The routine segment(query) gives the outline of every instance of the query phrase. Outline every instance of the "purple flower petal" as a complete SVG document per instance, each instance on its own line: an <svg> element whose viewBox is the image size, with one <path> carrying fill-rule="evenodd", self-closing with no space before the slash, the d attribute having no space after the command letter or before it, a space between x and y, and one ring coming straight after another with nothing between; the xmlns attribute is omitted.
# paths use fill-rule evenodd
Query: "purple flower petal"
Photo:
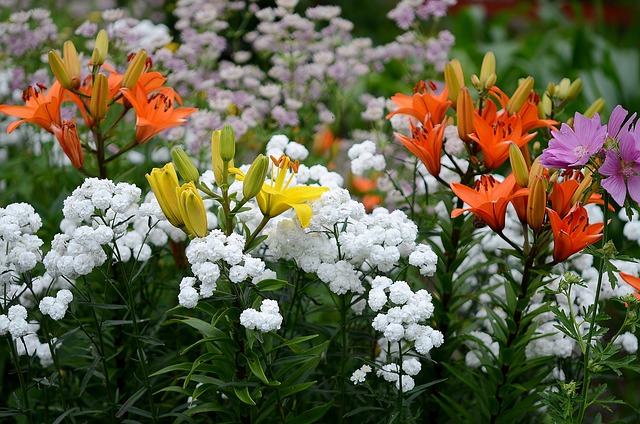
<svg viewBox="0 0 640 424"><path fill-rule="evenodd" d="M639 174L634 176L630 177L627 182L629 194L632 199L637 203L640 203L640 178Z"/></svg>
<svg viewBox="0 0 640 424"><path fill-rule="evenodd" d="M607 150L604 163L600 166L599 171L600 175L611 176L616 175L621 168L621 161L619 156L616 152L612 150Z"/></svg>
<svg viewBox="0 0 640 424"><path fill-rule="evenodd" d="M601 185L612 197L618 205L623 206L626 197L627 189L623 175L617 174L601 181Z"/></svg>

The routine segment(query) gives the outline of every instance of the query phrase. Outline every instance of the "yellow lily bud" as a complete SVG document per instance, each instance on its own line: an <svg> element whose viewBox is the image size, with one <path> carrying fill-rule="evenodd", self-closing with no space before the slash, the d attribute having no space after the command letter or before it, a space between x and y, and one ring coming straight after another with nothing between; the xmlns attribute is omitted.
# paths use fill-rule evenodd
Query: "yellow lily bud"
<svg viewBox="0 0 640 424"><path fill-rule="evenodd" d="M105 29L101 29L98 33L96 37L96 41L94 49L92 55L91 59L92 65L96 66L100 66L105 62L108 50L108 35Z"/></svg>
<svg viewBox="0 0 640 424"><path fill-rule="evenodd" d="M221 130L220 139L220 154L221 158L224 162L228 162L234 159L235 153L235 137L233 129L229 124L225 124Z"/></svg>
<svg viewBox="0 0 640 424"><path fill-rule="evenodd" d="M243 183L243 197L248 200L256 196L262 188L269 168L269 158L261 154L256 157L256 158L251 165L244 178Z"/></svg>
<svg viewBox="0 0 640 424"><path fill-rule="evenodd" d="M146 64L147 54L146 50L141 49L131 60L129 65L124 75L121 83L121 87L131 89L134 87L145 68Z"/></svg>
<svg viewBox="0 0 640 424"><path fill-rule="evenodd" d="M488 90L494 86L497 80L497 75L494 73L487 78L487 79L484 84L484 88Z"/></svg>
<svg viewBox="0 0 640 424"><path fill-rule="evenodd" d="M542 164L539 163L539 158L536 158L531 166L529 173L528 187L531 187L532 184L534 179L543 175L544 168L543 168Z"/></svg>
<svg viewBox="0 0 640 424"><path fill-rule="evenodd" d="M475 132L474 115L474 107L470 92L468 88L462 87L459 92L457 101L458 105L456 110L457 118L457 126L459 135L462 140L466 142L470 142L469 134Z"/></svg>
<svg viewBox="0 0 640 424"><path fill-rule="evenodd" d="M510 116L511 115L517 112L521 109L525 102L528 98L531 91L534 85L534 81L533 77L529 76L521 82L516 90L507 104L506 109Z"/></svg>
<svg viewBox="0 0 640 424"><path fill-rule="evenodd" d="M496 67L496 61L494 53L489 50L484 56L481 68L479 80L480 80L480 84L486 88L490 88L495 83L495 79L492 85L487 86L487 81L495 75ZM494 79L497 77L493 77Z"/></svg>
<svg viewBox="0 0 640 424"><path fill-rule="evenodd" d="M543 119L547 117L551 116L553 107L551 99L548 94L548 93L545 92L542 97L541 100L538 104L538 116Z"/></svg>
<svg viewBox="0 0 640 424"><path fill-rule="evenodd" d="M560 82L557 87L557 96L559 100L564 100L567 98L571 81L567 78L563 78Z"/></svg>
<svg viewBox="0 0 640 424"><path fill-rule="evenodd" d="M184 184L180 187L176 187L176 194L181 215L185 226L186 232L192 236L199 237L204 237L207 233L207 222L206 211L203 200L192 181Z"/></svg>
<svg viewBox="0 0 640 424"><path fill-rule="evenodd" d="M560 175L559 171L556 170L549 178L548 184L551 185L557 182L557 179L558 181Z"/></svg>
<svg viewBox="0 0 640 424"><path fill-rule="evenodd" d="M571 101L575 99L579 94L581 92L582 86L582 82L580 78L574 80L569 87L567 95L567 100Z"/></svg>
<svg viewBox="0 0 640 424"><path fill-rule="evenodd" d="M77 51L73 42L69 40L64 43L63 48L63 60L68 73L71 79L71 84L73 88L78 88L81 84L81 68L80 63L78 57Z"/></svg>
<svg viewBox="0 0 640 424"><path fill-rule="evenodd" d="M471 83L476 90L481 91L482 91L484 87L483 86L480 82L480 79L474 74L472 74L470 78Z"/></svg>
<svg viewBox="0 0 640 424"><path fill-rule="evenodd" d="M572 206L579 202L584 203L584 198L587 191L591 186L593 182L592 173L588 168L585 172L585 176L583 180L580 184L572 196L570 202Z"/></svg>
<svg viewBox="0 0 640 424"><path fill-rule="evenodd" d="M549 82L546 89L546 94L547 92L550 97L556 96L555 95L557 91L555 84L553 82Z"/></svg>
<svg viewBox="0 0 640 424"><path fill-rule="evenodd" d="M58 81L62 87L69 90L73 88L71 77L62 59L58 53L54 50L50 50L48 54L49 64L52 71L55 77Z"/></svg>
<svg viewBox="0 0 640 424"><path fill-rule="evenodd" d="M452 101L455 107L458 96L459 91L464 85L464 78L461 65L458 59L454 59L449 62L445 64L444 74L445 82L447 88L448 94L448 98Z"/></svg>
<svg viewBox="0 0 640 424"><path fill-rule="evenodd" d="M168 163L162 168L154 168L150 174L146 174L147 179L167 220L174 226L180 228L184 228L184 222L181 215L178 203L178 198L175 190L180 187L173 163Z"/></svg>
<svg viewBox="0 0 640 424"><path fill-rule="evenodd" d="M221 130L217 130L212 133L211 145L212 161L212 166L215 178L216 184L220 187L227 183L224 176L227 172L229 168L233 167L233 159L225 164L221 156Z"/></svg>
<svg viewBox="0 0 640 424"><path fill-rule="evenodd" d="M546 210L547 195L543 177L538 176L533 179L533 184L531 185L527 203L527 223L534 231L538 231L542 226Z"/></svg>
<svg viewBox="0 0 640 424"><path fill-rule="evenodd" d="M94 78L92 91L91 95L90 110L91 115L97 120L101 119L106 115L109 96L108 84L106 75L102 73L98 73Z"/></svg>
<svg viewBox="0 0 640 424"><path fill-rule="evenodd" d="M514 143L512 143L509 148L509 155L512 171L515 177L517 184L521 187L527 187L529 178L529 171L523 154L519 147Z"/></svg>
<svg viewBox="0 0 640 424"><path fill-rule="evenodd" d="M198 170L189 157L181 147L175 146L171 151L172 158L176 168L182 179L188 182L198 182L200 176Z"/></svg>
<svg viewBox="0 0 640 424"><path fill-rule="evenodd" d="M604 99L600 97L591 104L588 109L584 112L584 116L590 119L594 117L596 112L597 113L601 113L605 106L605 101Z"/></svg>

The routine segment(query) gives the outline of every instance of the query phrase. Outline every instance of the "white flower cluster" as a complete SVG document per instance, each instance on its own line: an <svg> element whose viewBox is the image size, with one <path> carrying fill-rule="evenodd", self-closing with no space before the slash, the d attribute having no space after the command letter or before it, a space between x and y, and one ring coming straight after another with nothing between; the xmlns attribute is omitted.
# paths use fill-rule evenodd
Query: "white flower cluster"
<svg viewBox="0 0 640 424"><path fill-rule="evenodd" d="M392 282L388 277L378 276L371 281L371 289L369 293L368 302L372 310L380 313L373 319L372 326L375 330L382 332L387 340L392 343L401 341L414 342L414 347L417 352L427 356L432 348L441 346L444 340L443 334L427 325L421 324L432 316L434 309L431 296L426 290L413 291L405 281ZM379 312L386 308L386 313Z"/></svg>
<svg viewBox="0 0 640 424"><path fill-rule="evenodd" d="M179 301L180 305L189 308L195 307L200 296L204 298L211 297L216 289L216 283L221 274L219 263L224 262L229 266L228 277L231 282L236 283L242 282L249 278L255 283L264 279L273 277L273 272L265 269L265 263L261 260L243 252L245 241L244 237L234 233L227 237L221 230L212 230L206 237L193 239L186 250L187 259L191 265L191 269L196 278L190 277L183 278L180 287ZM200 281L199 290L194 286Z"/></svg>
<svg viewBox="0 0 640 424"><path fill-rule="evenodd" d="M284 154L293 160L304 160L309 156L309 151L301 144L294 141L290 141L286 135L280 134L273 135L266 145L266 157L273 156L277 158Z"/></svg>
<svg viewBox="0 0 640 424"><path fill-rule="evenodd" d="M54 320L59 320L63 318L67 310L69 304L73 299L72 293L66 289L58 291L55 298L50 296L46 296L40 301L39 308L43 315L49 315Z"/></svg>
<svg viewBox="0 0 640 424"><path fill-rule="evenodd" d="M402 257L406 258L418 249L413 261L425 275L431 275L435 272L436 256L427 245L416 245L417 227L403 212L398 210L390 212L384 208L377 208L370 214L366 214L362 204L352 200L348 191L344 189L333 189L326 192L317 200L311 204L313 212L309 228L303 229L292 220L281 220L266 230L269 237L265 242L269 249L268 255L275 260L284 259L294 260L298 266L306 272L317 273L319 278L328 284L333 292L340 294L349 292L362 293L364 289L361 283L362 272L376 271L387 272L395 268Z"/></svg>
<svg viewBox="0 0 640 424"><path fill-rule="evenodd" d="M0 318L0 336L5 335L8 331L14 339L16 339L24 336L28 333L27 310L21 305L12 305L9 309L6 315L1 313Z"/></svg>
<svg viewBox="0 0 640 424"><path fill-rule="evenodd" d="M40 248L44 242L34 234L42 225L40 216L34 211L33 207L25 203L9 204L6 208L0 208L0 286L10 284L17 278L17 274L32 270L41 259L42 255Z"/></svg>
<svg viewBox="0 0 640 424"><path fill-rule="evenodd" d="M363 176L368 170L383 171L386 167L385 157L381 154L376 154L376 144L372 141L366 140L361 143L353 145L348 151L348 156L351 161L351 170L354 175Z"/></svg>
<svg viewBox="0 0 640 424"><path fill-rule="evenodd" d="M0 314L0 336L4 336L5 334L9 333L14 341L18 355L22 356L27 355L31 356L35 354L40 360L42 366L45 367L53 363L50 347L48 343L41 343L36 333L39 329L39 324L27 321L27 310L21 305L13 305L8 309L7 314ZM55 345L55 338L53 342Z"/></svg>
<svg viewBox="0 0 640 424"><path fill-rule="evenodd" d="M392 363L384 365L377 371L377 375L382 377L389 382L395 383L397 390L401 387L403 393L411 390L416 386L413 377L419 373L421 369L421 364L419 360L413 357L403 360L401 370L397 363Z"/></svg>
<svg viewBox="0 0 640 424"><path fill-rule="evenodd" d="M367 374L372 371L372 368L368 365L365 364L360 368L353 372L352 377L351 375L350 379L354 384L363 383L365 382Z"/></svg>
<svg viewBox="0 0 640 424"><path fill-rule="evenodd" d="M260 331L264 333L280 329L283 319L279 311L279 307L277 301L269 299L263 299L260 307L260 311L250 308L243 311L240 316L240 321L241 325L248 329Z"/></svg>

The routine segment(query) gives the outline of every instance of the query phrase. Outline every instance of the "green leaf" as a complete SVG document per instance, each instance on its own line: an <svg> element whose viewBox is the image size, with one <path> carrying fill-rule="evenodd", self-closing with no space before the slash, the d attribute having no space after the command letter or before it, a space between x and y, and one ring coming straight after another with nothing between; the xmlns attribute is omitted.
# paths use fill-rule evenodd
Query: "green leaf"
<svg viewBox="0 0 640 424"><path fill-rule="evenodd" d="M291 284L284 280L274 279L264 279L266 280L259 281L256 285L259 291L263 292L274 291L278 290Z"/></svg>
<svg viewBox="0 0 640 424"><path fill-rule="evenodd" d="M121 418L134 404L141 396L143 396L146 391L146 387L144 387L140 389L129 398L121 407L116 413L116 418Z"/></svg>
<svg viewBox="0 0 640 424"><path fill-rule="evenodd" d="M249 393L248 387L246 386L243 387L233 386L234 391L237 397L244 403L250 405L256 405L255 401L252 399Z"/></svg>
<svg viewBox="0 0 640 424"><path fill-rule="evenodd" d="M188 363L174 364L161 369L151 374L150 377L152 377L164 374L169 372L176 371L190 371L192 367L192 363Z"/></svg>
<svg viewBox="0 0 640 424"><path fill-rule="evenodd" d="M285 397L305 390L316 384L317 381L313 381L309 382L292 385L287 387L283 387L279 392L281 396Z"/></svg>
<svg viewBox="0 0 640 424"><path fill-rule="evenodd" d="M250 351L246 356L247 363L253 374L267 385L279 385L280 383L276 381L272 383L270 383L263 370L260 360L255 352Z"/></svg>
<svg viewBox="0 0 640 424"><path fill-rule="evenodd" d="M310 409L306 411L292 419L287 419L287 424L303 424L312 423L317 421L321 419L325 414L333 405L333 400L327 403Z"/></svg>
<svg viewBox="0 0 640 424"><path fill-rule="evenodd" d="M270 354L280 348L290 346L292 351L298 354L304 350L296 345L315 338L318 337L318 334L307 336L298 337L290 340L287 340L283 338L276 333L272 333L283 342L272 349L266 354Z"/></svg>

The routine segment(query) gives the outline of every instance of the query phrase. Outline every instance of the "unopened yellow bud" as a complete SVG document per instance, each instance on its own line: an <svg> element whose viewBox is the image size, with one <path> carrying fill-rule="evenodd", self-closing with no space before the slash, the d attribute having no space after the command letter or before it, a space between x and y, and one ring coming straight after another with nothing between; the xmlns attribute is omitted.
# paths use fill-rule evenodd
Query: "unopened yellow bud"
<svg viewBox="0 0 640 424"><path fill-rule="evenodd" d="M587 191L591 186L593 182L592 173L588 168L585 172L585 176L572 196L570 202L572 206L579 202L584 204L585 196L587 193Z"/></svg>
<svg viewBox="0 0 640 424"><path fill-rule="evenodd" d="M484 88L488 90L492 88L495 84L497 80L497 75L494 73L487 78L484 84Z"/></svg>
<svg viewBox="0 0 640 424"><path fill-rule="evenodd" d="M470 141L469 134L475 132L474 113L474 106L469 89L465 87L462 87L458 95L456 112L457 116L457 125L459 136L462 140L466 142Z"/></svg>
<svg viewBox="0 0 640 424"><path fill-rule="evenodd" d="M530 188L527 204L527 223L534 231L538 231L542 226L546 211L547 194L543 177L538 176L533 179L533 182Z"/></svg>
<svg viewBox="0 0 640 424"><path fill-rule="evenodd" d="M63 58L65 66L69 75L71 79L71 84L74 89L79 87L81 84L81 68L79 60L77 51L73 42L69 40L64 43L63 48Z"/></svg>
<svg viewBox="0 0 640 424"><path fill-rule="evenodd" d="M482 84L481 84L479 79L477 75L473 74L472 74L470 78L471 83L476 90L481 91L483 88Z"/></svg>
<svg viewBox="0 0 640 424"><path fill-rule="evenodd" d="M555 184L558 180L560 175L560 173L557 169L555 172L554 171L550 177L549 176L548 184L551 185Z"/></svg>
<svg viewBox="0 0 640 424"><path fill-rule="evenodd" d="M52 71L55 77L62 87L69 90L73 88L71 77L63 61L57 51L51 50L48 54L49 64Z"/></svg>
<svg viewBox="0 0 640 424"><path fill-rule="evenodd" d="M538 104L538 116L543 119L547 117L551 116L553 109L553 105L551 99L548 95L549 94L545 92L542 97L541 100Z"/></svg>
<svg viewBox="0 0 640 424"><path fill-rule="evenodd" d="M567 78L563 78L560 82L557 87L557 96L559 100L564 100L567 98L571 81Z"/></svg>
<svg viewBox="0 0 640 424"><path fill-rule="evenodd" d="M244 199L250 199L256 196L262 188L269 168L269 158L261 154L256 157L246 174L243 181L243 193Z"/></svg>
<svg viewBox="0 0 640 424"><path fill-rule="evenodd" d="M92 55L91 59L92 65L96 66L100 66L106 61L106 57L108 52L108 43L109 45L107 30L101 29L98 33L96 37L96 41L94 49Z"/></svg>
<svg viewBox="0 0 640 424"><path fill-rule="evenodd" d="M207 233L207 222L206 211L203 200L192 181L184 184L180 187L176 187L176 195L178 198L178 202L181 215L184 222L185 229L188 234L195 237L205 237Z"/></svg>
<svg viewBox="0 0 640 424"><path fill-rule="evenodd" d="M91 115L98 121L102 119L106 115L109 97L108 83L106 75L102 73L99 73L94 76L92 91L91 93L90 110Z"/></svg>
<svg viewBox="0 0 640 424"><path fill-rule="evenodd" d="M147 53L145 49L141 49L131 60L127 69L124 75L121 83L121 87L131 89L134 87L144 70L146 66Z"/></svg>
<svg viewBox="0 0 640 424"><path fill-rule="evenodd" d="M176 168L182 179L188 182L198 182L200 176L198 170L189 157L181 147L175 146L171 151L172 158Z"/></svg>
<svg viewBox="0 0 640 424"><path fill-rule="evenodd" d="M224 162L228 162L234 159L235 153L235 137L233 129L229 124L225 124L221 130L220 139L220 156Z"/></svg>
<svg viewBox="0 0 640 424"><path fill-rule="evenodd" d="M486 88L490 88L495 82L495 76L494 79L494 83L489 86L486 85L492 75L495 75L496 69L496 61L494 53L489 50L484 56L481 68L480 75L479 79L481 84Z"/></svg>
<svg viewBox="0 0 640 424"><path fill-rule="evenodd" d="M456 103L460 89L464 86L464 77L462 72L462 68L460 63L457 59L453 59L453 60L445 64L444 75L445 80L445 84L447 88L448 93L448 97L453 103L455 107Z"/></svg>
<svg viewBox="0 0 640 424"><path fill-rule="evenodd" d="M567 100L571 101L575 99L579 94L581 91L583 83L579 77L578 79L574 80L569 87L567 95Z"/></svg>
<svg viewBox="0 0 640 424"><path fill-rule="evenodd" d="M534 85L534 81L533 77L529 76L521 82L507 104L506 109L510 116L511 115L519 111L527 100L529 96Z"/></svg>
<svg viewBox="0 0 640 424"><path fill-rule="evenodd" d="M184 222L181 215L178 203L178 197L175 189L180 187L173 163L168 163L162 168L154 168L150 174L145 175L167 220L174 226L180 228L184 228Z"/></svg>
<svg viewBox="0 0 640 424"><path fill-rule="evenodd" d="M533 180L537 177L541 177L543 174L544 170L543 166L539 162L539 158L536 158L531 167L529 172L529 176L528 185L530 188L533 183Z"/></svg>
<svg viewBox="0 0 640 424"><path fill-rule="evenodd" d="M222 160L221 153L221 130L217 130L212 133L211 145L212 161L212 166L216 183L220 188L227 183L225 176L229 168L233 166L233 160L226 163Z"/></svg>
<svg viewBox="0 0 640 424"><path fill-rule="evenodd" d="M555 96L556 92L557 92L555 84L553 82L549 82L547 86L546 93L551 97Z"/></svg>
<svg viewBox="0 0 640 424"><path fill-rule="evenodd" d="M529 171L523 154L519 147L515 143L511 143L509 150L509 155L512 171L516 180L517 184L521 187L527 187L529 178Z"/></svg>
<svg viewBox="0 0 640 424"><path fill-rule="evenodd" d="M601 113L605 106L605 101L604 99L600 97L591 104L588 109L584 112L584 116L590 119L594 117L596 112L597 113Z"/></svg>

